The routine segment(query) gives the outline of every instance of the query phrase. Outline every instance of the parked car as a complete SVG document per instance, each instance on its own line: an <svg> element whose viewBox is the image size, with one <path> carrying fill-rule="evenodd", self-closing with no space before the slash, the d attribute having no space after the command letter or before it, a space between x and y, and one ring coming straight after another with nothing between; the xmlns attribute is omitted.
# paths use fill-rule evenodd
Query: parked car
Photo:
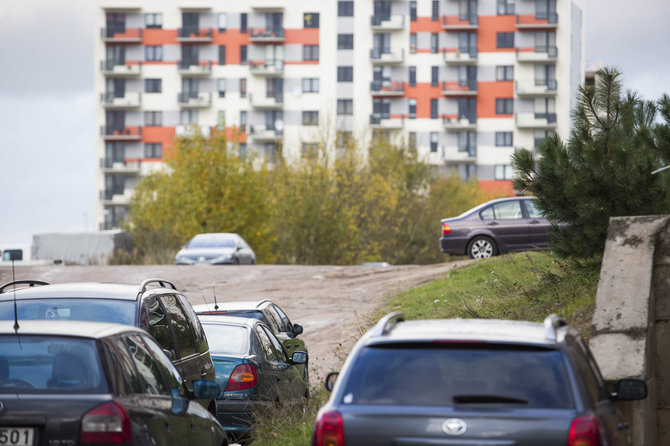
<svg viewBox="0 0 670 446"><path fill-rule="evenodd" d="M109 322L131 325L145 329L153 336L173 363L191 390L193 381L199 379L214 379L215 375L206 337L201 325L188 299L178 291L174 284L163 279L146 279L139 286L117 284L83 283L50 284L41 281L29 280L11 282L0 286L0 320L14 320L14 297L17 303L18 320L55 320ZM216 406L214 399L199 401L215 415ZM14 293L14 286L19 286Z"/></svg>
<svg viewBox="0 0 670 446"><path fill-rule="evenodd" d="M458 217L442 219L442 235L440 239L441 252L458 255L467 255L472 259L484 258L513 251L519 251L537 249L546 249L549 245L548 230L551 224L538 210L536 197L516 197L499 199L487 202L465 212Z"/></svg>
<svg viewBox="0 0 670 446"><path fill-rule="evenodd" d="M181 265L212 264L212 265L233 264L256 264L256 257L254 252L242 237L235 233L204 233L194 236L176 255L176 264Z"/></svg>
<svg viewBox="0 0 670 446"><path fill-rule="evenodd" d="M245 317L250 317L258 319L265 323L272 331L282 343L284 348L290 357L295 351L301 351L308 352L304 340L296 337L303 333L303 329L302 325L296 323L292 323L286 314L279 306L268 299L259 301L250 301L228 302L213 304L203 304L195 305L194 309L198 315L219 315ZM302 371L305 381L309 383L309 364L306 364L297 366Z"/></svg>
<svg viewBox="0 0 670 446"><path fill-rule="evenodd" d="M220 391L215 381L193 380L192 390L187 389L181 376L156 342L144 330L118 324L66 321L29 321L19 319L19 328L15 330L13 320L0 322L0 444L17 446L109 444L160 445L190 444L220 446L228 445L225 432L215 417L193 399L211 399Z"/></svg>
<svg viewBox="0 0 670 446"><path fill-rule="evenodd" d="M302 410L304 401L308 398L308 384L303 378L303 372L297 368L307 362L307 352L295 351L289 356L268 326L258 319L216 315L217 316L200 316L201 322L208 337L216 373L216 380L223 391L217 396L217 417L231 437L239 441L248 439L253 426L254 417L259 411L275 409L280 403L285 403L292 410Z"/></svg>
<svg viewBox="0 0 670 446"><path fill-rule="evenodd" d="M312 446L351 446L457 444L572 446L628 445L629 441L628 425L614 405L614 401L646 398L645 381L628 379L619 381L617 393L610 393L587 345L577 332L556 315L548 316L543 323L470 319L405 321L400 313L393 313L381 319L354 347L339 374L330 374L327 379L328 384L336 377L330 398L316 416Z"/></svg>

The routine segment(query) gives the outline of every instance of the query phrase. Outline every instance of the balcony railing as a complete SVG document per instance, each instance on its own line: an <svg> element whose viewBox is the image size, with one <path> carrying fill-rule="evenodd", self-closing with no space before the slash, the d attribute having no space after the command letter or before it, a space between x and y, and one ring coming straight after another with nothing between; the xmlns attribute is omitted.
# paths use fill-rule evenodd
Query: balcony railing
<svg viewBox="0 0 670 446"><path fill-rule="evenodd" d="M405 115L378 114L370 114L370 124L372 128L377 129L402 129L404 126Z"/></svg>
<svg viewBox="0 0 670 446"><path fill-rule="evenodd" d="M114 92L107 92L101 94L101 102L104 107L109 108L136 108L141 106L141 92L127 92L121 97L116 96Z"/></svg>
<svg viewBox="0 0 670 446"><path fill-rule="evenodd" d="M473 96L477 95L477 80L467 80L466 85L462 85L458 82L452 82L442 81L442 94L446 96Z"/></svg>
<svg viewBox="0 0 670 446"><path fill-rule="evenodd" d="M114 76L137 76L141 75L142 71L142 61L125 62L125 63L114 60L104 60L106 61L101 61L100 66L101 70L105 75Z"/></svg>
<svg viewBox="0 0 670 446"><path fill-rule="evenodd" d="M453 114L455 115L444 115L442 116L444 128L448 130L470 130L476 128L476 115L467 116L463 115Z"/></svg>
<svg viewBox="0 0 670 446"><path fill-rule="evenodd" d="M213 37L213 32L212 28L178 28L177 40L183 42L211 42Z"/></svg>
<svg viewBox="0 0 670 446"><path fill-rule="evenodd" d="M400 30L404 29L404 14L394 14L389 16L375 15L371 16L371 27L375 30Z"/></svg>
<svg viewBox="0 0 670 446"><path fill-rule="evenodd" d="M477 48L468 49L464 48L460 49L448 49L444 48L443 51L443 55L445 63L450 64L469 64L477 64L478 57Z"/></svg>
<svg viewBox="0 0 670 446"><path fill-rule="evenodd" d="M478 13L471 13L469 14L465 14L450 16L443 16L442 24L442 28L446 30L476 30L478 27Z"/></svg>
<svg viewBox="0 0 670 446"><path fill-rule="evenodd" d="M265 61L249 61L248 65L252 74L270 76L275 75L283 75L284 71L284 60L267 60Z"/></svg>
<svg viewBox="0 0 670 446"><path fill-rule="evenodd" d="M518 128L537 129L552 129L556 128L557 117L556 113L534 113L516 113L515 120Z"/></svg>
<svg viewBox="0 0 670 446"><path fill-rule="evenodd" d="M277 93L269 97L261 94L249 94L249 99L252 106L258 108L262 108L275 109L283 107L283 94Z"/></svg>
<svg viewBox="0 0 670 446"><path fill-rule="evenodd" d="M515 81L515 87L517 95L522 97L525 96L546 96L555 95L557 92L557 79L540 80L536 79L537 80L519 80Z"/></svg>
<svg viewBox="0 0 670 446"><path fill-rule="evenodd" d="M549 62L557 60L558 50L557 46L537 46L534 48L516 48L517 62Z"/></svg>
<svg viewBox="0 0 670 446"><path fill-rule="evenodd" d="M375 96L400 96L404 95L406 82L402 81L372 81L370 85L371 93Z"/></svg>
<svg viewBox="0 0 670 446"><path fill-rule="evenodd" d="M402 63L404 60L404 49L398 50L394 50L377 48L373 48L370 52L370 57L373 63L380 64L391 64Z"/></svg>
<svg viewBox="0 0 670 446"><path fill-rule="evenodd" d="M178 102L180 106L185 107L197 108L198 107L209 107L212 101L211 98L211 93L205 92L182 92L178 94Z"/></svg>
<svg viewBox="0 0 670 446"><path fill-rule="evenodd" d="M550 14L530 15L516 15L516 25L518 29L555 29L558 25L558 15L555 13L548 13Z"/></svg>
<svg viewBox="0 0 670 446"><path fill-rule="evenodd" d="M126 140L130 141L135 140L141 140L142 132L142 126L131 126L117 127L113 126L111 127L101 126L101 135L107 140Z"/></svg>
<svg viewBox="0 0 670 446"><path fill-rule="evenodd" d="M283 136L283 131L270 127L263 125L251 125L249 135L253 140L260 141L272 142L281 140Z"/></svg>
<svg viewBox="0 0 670 446"><path fill-rule="evenodd" d="M178 69L181 75L188 75L195 76L193 75L204 76L211 75L212 71L212 62L179 61L178 64Z"/></svg>
<svg viewBox="0 0 670 446"><path fill-rule="evenodd" d="M141 166L141 160L128 161L122 160L115 160L112 158L100 158L100 167L104 170L110 173L139 173Z"/></svg>
<svg viewBox="0 0 670 446"><path fill-rule="evenodd" d="M284 41L285 37L285 30L282 28L271 29L265 28L249 28L249 40L253 42L279 42Z"/></svg>
<svg viewBox="0 0 670 446"><path fill-rule="evenodd" d="M442 146L441 150L442 160L449 162L463 162L472 163L476 161L477 150L476 149L476 145L468 145L463 147L453 146Z"/></svg>
<svg viewBox="0 0 670 446"><path fill-rule="evenodd" d="M143 35L143 29L139 28L132 28L123 30L119 30L112 28L101 28L101 37L104 41L108 42L131 43L141 43Z"/></svg>

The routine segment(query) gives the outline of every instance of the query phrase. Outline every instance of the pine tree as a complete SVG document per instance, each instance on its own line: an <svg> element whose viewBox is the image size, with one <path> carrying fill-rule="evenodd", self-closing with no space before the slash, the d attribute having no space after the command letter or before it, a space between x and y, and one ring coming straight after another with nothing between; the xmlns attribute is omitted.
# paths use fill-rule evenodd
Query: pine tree
<svg viewBox="0 0 670 446"><path fill-rule="evenodd" d="M573 129L570 137L565 143L555 134L547 138L537 149L537 156L525 149L518 150L513 156L512 163L515 169L514 187L520 191L535 195L544 214L554 225L551 233L552 249L561 256L587 257L601 254L605 243L609 218L614 216L647 215L670 212L670 169L654 175L650 172L670 163L670 98L665 94L658 102L644 101L631 92L621 93L620 73L610 67L597 71L598 82L595 87L580 87L578 103L573 113Z"/></svg>

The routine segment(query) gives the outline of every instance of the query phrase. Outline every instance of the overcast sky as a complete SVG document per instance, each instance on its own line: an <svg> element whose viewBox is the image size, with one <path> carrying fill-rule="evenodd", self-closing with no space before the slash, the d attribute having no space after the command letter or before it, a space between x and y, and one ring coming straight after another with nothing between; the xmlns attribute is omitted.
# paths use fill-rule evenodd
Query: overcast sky
<svg viewBox="0 0 670 446"><path fill-rule="evenodd" d="M94 26L95 0L0 0L0 247L10 243L30 244L35 233L93 230L93 207L97 192L93 188L94 173L97 165L94 155L94 140L96 134L93 117L96 104L93 88L94 65L93 54L93 39L100 37ZM670 0L583 0L585 7L586 51L587 67L600 63L618 67L623 71L625 87L636 91L646 99L658 99L665 92L670 92L670 27L667 22L670 15Z"/></svg>

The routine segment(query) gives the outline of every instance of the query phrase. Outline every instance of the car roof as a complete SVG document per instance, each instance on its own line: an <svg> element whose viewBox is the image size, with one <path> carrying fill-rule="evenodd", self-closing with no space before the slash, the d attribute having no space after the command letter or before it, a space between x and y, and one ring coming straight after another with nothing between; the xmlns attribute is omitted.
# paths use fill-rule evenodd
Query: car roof
<svg viewBox="0 0 670 446"><path fill-rule="evenodd" d="M125 300L136 300L140 289L138 285L115 284L109 283L79 282L75 283L52 284L32 287L16 288L16 297L21 299L70 298L95 298ZM0 294L0 300L13 299L14 293L11 289L7 289L4 293Z"/></svg>
<svg viewBox="0 0 670 446"><path fill-rule="evenodd" d="M0 321L0 335L44 335L80 337L94 339L98 339L120 333L131 332L145 333L144 330L131 326L119 324L102 322L75 321L71 320L63 321L39 320L19 320L19 329L15 332L13 319L12 320Z"/></svg>
<svg viewBox="0 0 670 446"><path fill-rule="evenodd" d="M467 210L461 214L455 217L449 217L442 220L446 220L464 217L477 212L490 205L496 203L505 202L515 200L532 200L537 198L533 196L515 196L513 197L508 197L491 200L476 206L473 208Z"/></svg>
<svg viewBox="0 0 670 446"><path fill-rule="evenodd" d="M266 305L271 303L271 301L266 299L267 300L253 301L232 301L220 302L216 304L218 308L214 309L215 303L210 303L194 305L193 307L196 312L210 312L219 310L224 311L230 310L247 311L262 310Z"/></svg>
<svg viewBox="0 0 670 446"><path fill-rule="evenodd" d="M253 327L254 324L261 322L257 319L253 318L247 318L234 316L216 315L199 315L198 317L200 321L203 325L212 324L212 325L217 324L244 326Z"/></svg>

